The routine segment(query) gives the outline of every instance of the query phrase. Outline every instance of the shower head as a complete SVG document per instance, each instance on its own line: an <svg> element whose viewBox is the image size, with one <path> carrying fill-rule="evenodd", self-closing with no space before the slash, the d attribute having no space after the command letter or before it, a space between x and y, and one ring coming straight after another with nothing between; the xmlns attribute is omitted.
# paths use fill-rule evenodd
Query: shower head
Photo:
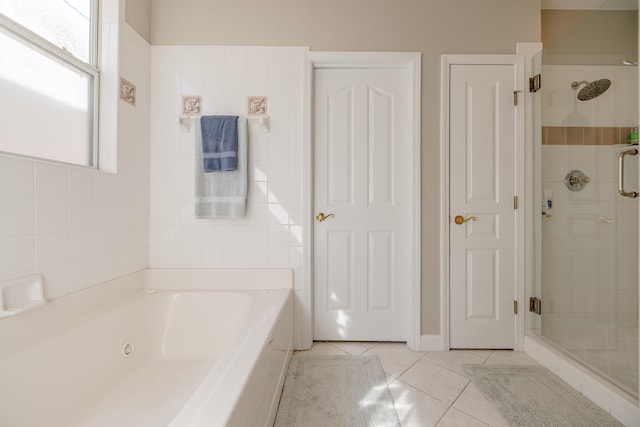
<svg viewBox="0 0 640 427"><path fill-rule="evenodd" d="M582 101L585 101L593 99L602 94L610 87L611 83L610 79L601 79L590 82L586 81L577 82L573 82L571 85L572 89L576 89L582 84L587 84L578 92L577 98Z"/></svg>

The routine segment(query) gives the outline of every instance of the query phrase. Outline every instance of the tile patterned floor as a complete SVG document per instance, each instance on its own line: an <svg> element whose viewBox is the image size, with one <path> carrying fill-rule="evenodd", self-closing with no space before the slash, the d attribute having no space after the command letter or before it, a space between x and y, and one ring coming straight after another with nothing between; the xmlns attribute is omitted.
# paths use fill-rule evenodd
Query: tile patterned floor
<svg viewBox="0 0 640 427"><path fill-rule="evenodd" d="M507 423L472 383L463 370L464 364L538 364L532 359L521 352L495 350L491 351L475 350L443 352L412 352L402 343L316 342L308 353L313 354L326 354L377 355L387 376L389 387L394 399L397 412L403 427L454 426L463 426L467 427L482 426L506 427Z"/></svg>

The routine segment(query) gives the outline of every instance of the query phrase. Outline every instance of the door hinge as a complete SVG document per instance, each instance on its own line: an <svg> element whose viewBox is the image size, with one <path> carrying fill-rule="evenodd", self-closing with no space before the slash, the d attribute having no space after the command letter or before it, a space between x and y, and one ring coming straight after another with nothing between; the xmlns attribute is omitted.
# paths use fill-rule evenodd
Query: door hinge
<svg viewBox="0 0 640 427"><path fill-rule="evenodd" d="M518 94L522 91L514 91L513 94L513 100L514 106L517 106L518 104Z"/></svg>
<svg viewBox="0 0 640 427"><path fill-rule="evenodd" d="M518 301L516 300L514 300L514 314L518 315Z"/></svg>
<svg viewBox="0 0 640 427"><path fill-rule="evenodd" d="M536 74L536 75L530 78L529 81L529 91L530 93L534 93L541 89L541 76L540 74Z"/></svg>
<svg viewBox="0 0 640 427"><path fill-rule="evenodd" d="M541 300L536 297L531 297L529 300L529 311L539 315L541 314Z"/></svg>
<svg viewBox="0 0 640 427"><path fill-rule="evenodd" d="M513 199L513 209L516 210L518 209L518 197L516 194Z"/></svg>

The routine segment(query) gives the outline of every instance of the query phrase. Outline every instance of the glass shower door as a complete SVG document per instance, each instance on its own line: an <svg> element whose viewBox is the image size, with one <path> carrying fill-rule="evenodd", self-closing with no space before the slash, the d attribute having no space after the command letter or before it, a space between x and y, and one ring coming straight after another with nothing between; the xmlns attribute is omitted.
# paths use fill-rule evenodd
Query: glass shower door
<svg viewBox="0 0 640 427"><path fill-rule="evenodd" d="M639 198L633 197L639 189L637 142L632 140L638 120L637 26L637 12L610 7L615 2L609 2L602 9L575 14L576 23L544 46L542 58L542 81L539 143L536 147L537 176L536 204L539 208L536 223L536 287L542 311L535 326L538 334L589 368L631 394L638 396L638 210ZM596 51L584 39L585 35L609 27L608 34L599 35L605 39L618 40L622 37L632 38L626 50L616 45ZM636 22L631 30L619 22Z"/></svg>

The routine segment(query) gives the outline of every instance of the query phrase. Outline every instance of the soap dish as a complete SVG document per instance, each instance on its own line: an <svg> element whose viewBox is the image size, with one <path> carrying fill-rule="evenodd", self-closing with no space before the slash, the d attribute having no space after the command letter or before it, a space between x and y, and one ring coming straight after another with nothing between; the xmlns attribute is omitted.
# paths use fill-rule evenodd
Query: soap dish
<svg viewBox="0 0 640 427"><path fill-rule="evenodd" d="M42 276L38 274L33 274L0 282L0 318L17 314L23 311L40 306L46 303L44 297Z"/></svg>

